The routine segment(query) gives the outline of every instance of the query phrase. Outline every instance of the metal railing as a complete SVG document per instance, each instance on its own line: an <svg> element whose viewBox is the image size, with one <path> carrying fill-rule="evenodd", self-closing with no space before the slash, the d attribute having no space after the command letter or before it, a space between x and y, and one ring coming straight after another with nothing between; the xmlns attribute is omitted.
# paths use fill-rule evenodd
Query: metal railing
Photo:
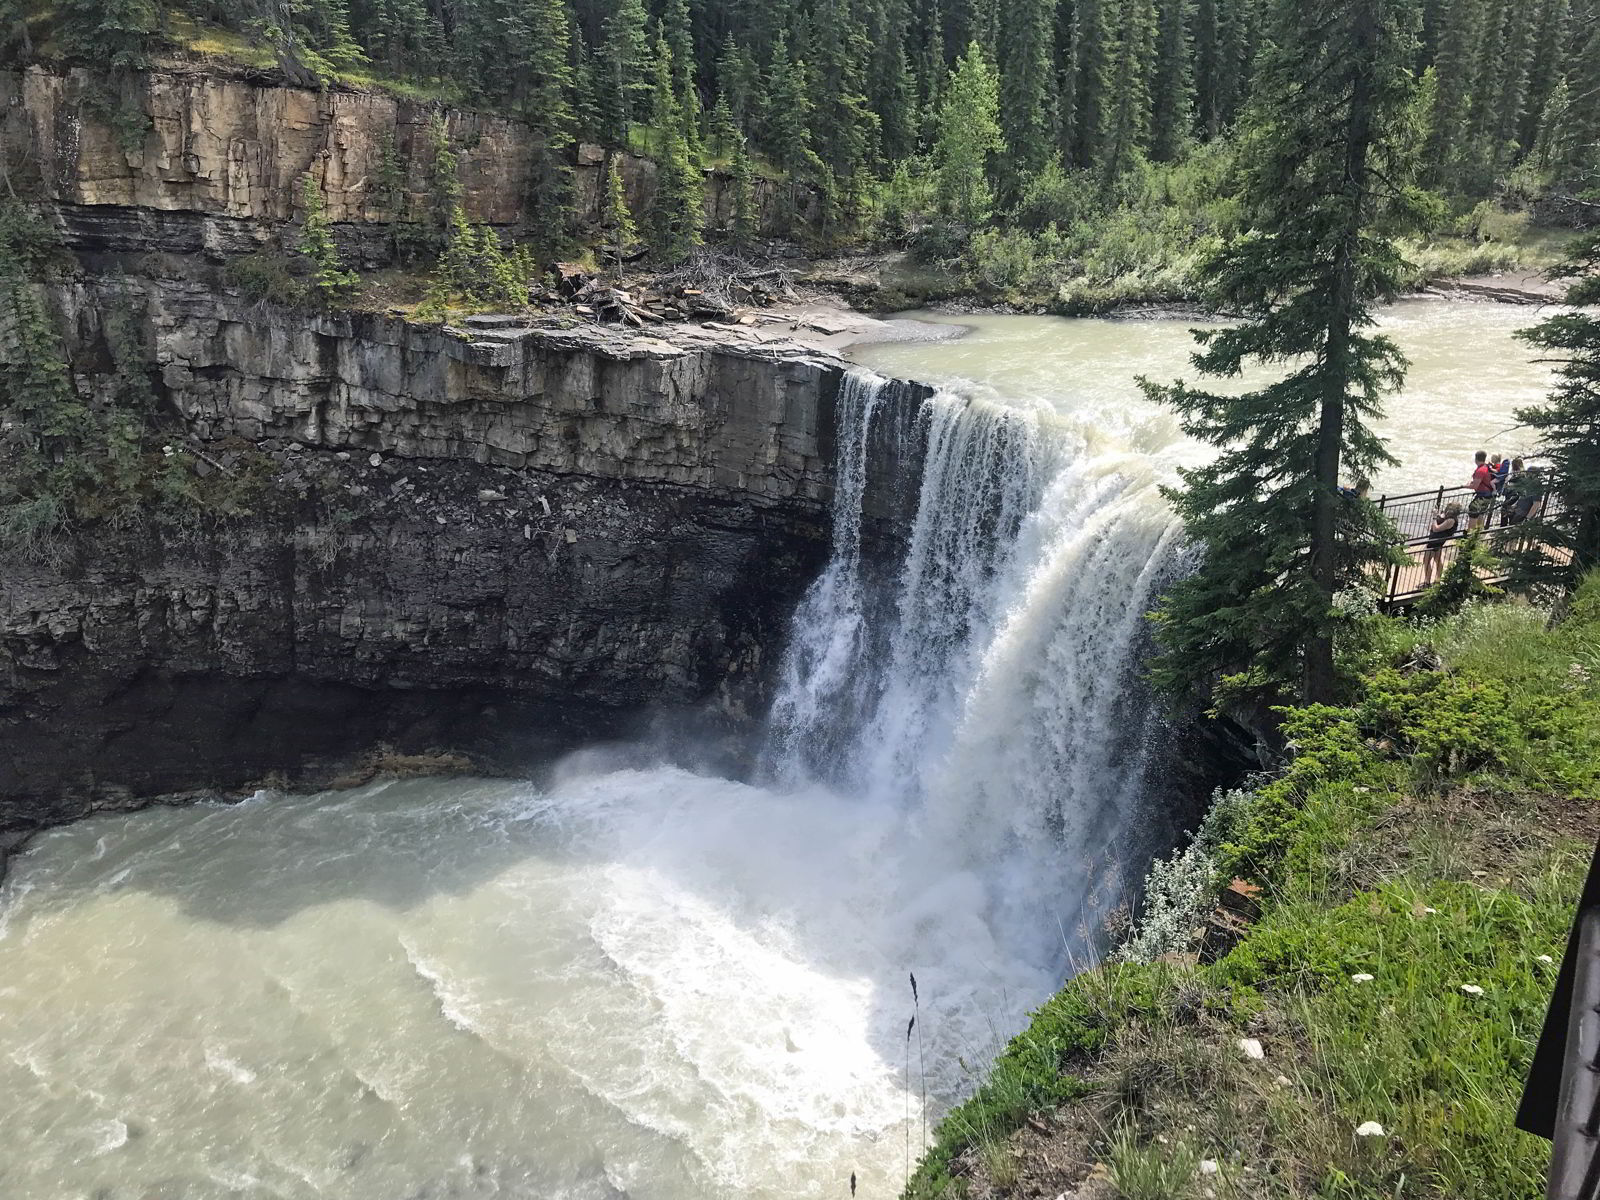
<svg viewBox="0 0 1600 1200"><path fill-rule="evenodd" d="M1519 531L1520 517L1539 516L1547 519L1561 516L1565 509L1559 496L1546 492L1525 515L1497 495L1480 522L1469 516L1468 508L1476 494L1469 488L1439 488L1429 491L1379 497L1374 503L1394 525L1399 535L1396 543L1407 561L1386 566L1381 590L1384 606L1403 607L1415 601L1456 559L1465 536L1475 527L1484 530L1484 544L1492 554L1503 556L1531 548L1532 537ZM1457 528L1436 551L1430 544L1434 514L1453 502L1462 505ZM1502 573L1485 574L1485 582L1500 583L1507 577ZM1559 562L1566 551L1551 547L1548 552Z"/></svg>
<svg viewBox="0 0 1600 1200"><path fill-rule="evenodd" d="M1590 907L1580 912L1574 952L1573 981L1561 1082L1552 1141L1552 1152L1547 1188L1547 1200L1596 1200L1600 1195L1600 910Z"/></svg>

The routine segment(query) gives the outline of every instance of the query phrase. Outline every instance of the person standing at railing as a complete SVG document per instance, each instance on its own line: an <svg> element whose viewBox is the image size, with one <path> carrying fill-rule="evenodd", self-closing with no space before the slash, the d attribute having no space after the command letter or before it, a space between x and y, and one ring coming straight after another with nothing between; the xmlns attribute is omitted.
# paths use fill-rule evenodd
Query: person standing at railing
<svg viewBox="0 0 1600 1200"><path fill-rule="evenodd" d="M1487 451L1480 450L1475 453L1475 466L1469 485L1474 494L1467 510L1469 521L1468 532L1481 528L1486 523L1494 504L1496 493L1496 470L1487 463Z"/></svg>
<svg viewBox="0 0 1600 1200"><path fill-rule="evenodd" d="M1499 453L1495 453L1490 460L1489 465L1493 474L1493 480L1497 497L1503 495L1511 470L1511 460Z"/></svg>
<svg viewBox="0 0 1600 1200"><path fill-rule="evenodd" d="M1506 494L1502 519L1502 525L1518 525L1525 521L1540 508L1545 496L1545 487L1541 471L1536 467L1523 468L1521 459L1515 461L1513 475Z"/></svg>
<svg viewBox="0 0 1600 1200"><path fill-rule="evenodd" d="M1423 578L1422 586L1426 588L1438 580L1442 573L1442 552L1451 537L1455 535L1459 526L1461 507L1459 503L1451 502L1442 510L1435 511L1422 558Z"/></svg>

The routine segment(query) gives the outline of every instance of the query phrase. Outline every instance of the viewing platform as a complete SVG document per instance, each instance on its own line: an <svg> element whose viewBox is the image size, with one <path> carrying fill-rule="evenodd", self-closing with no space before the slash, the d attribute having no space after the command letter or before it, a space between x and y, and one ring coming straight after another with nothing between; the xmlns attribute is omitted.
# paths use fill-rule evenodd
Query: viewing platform
<svg viewBox="0 0 1600 1200"><path fill-rule="evenodd" d="M1434 490L1379 497L1373 502L1395 526L1399 536L1395 544L1406 554L1406 562L1385 567L1380 602L1385 610L1405 608L1418 600L1426 590L1424 557L1428 549L1434 515L1453 502L1462 507L1457 530L1447 537L1439 552L1439 575L1450 568L1474 522L1468 511L1475 493L1467 487L1447 488L1442 486ZM1481 524L1484 547L1499 559L1533 544L1530 535L1519 531L1522 521L1515 521L1506 498L1497 495ZM1565 509L1558 494L1542 495L1522 520L1533 517L1558 518ZM1503 570L1482 574L1485 583L1503 583L1507 577ZM1560 562L1570 558L1570 552L1556 547L1547 548L1553 561Z"/></svg>

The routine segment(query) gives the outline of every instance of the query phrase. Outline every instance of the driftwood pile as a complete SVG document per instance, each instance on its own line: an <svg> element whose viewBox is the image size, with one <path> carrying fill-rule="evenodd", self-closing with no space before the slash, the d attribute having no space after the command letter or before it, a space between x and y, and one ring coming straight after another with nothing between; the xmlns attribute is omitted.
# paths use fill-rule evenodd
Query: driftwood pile
<svg viewBox="0 0 1600 1200"><path fill-rule="evenodd" d="M559 264L556 270L558 298L570 302L578 314L598 320L614 321L635 326L659 322L714 321L754 324L755 318L735 313L738 308L767 307L779 300L795 301L792 274L781 268L761 268L723 250L701 249L676 268L630 289L573 264Z"/></svg>

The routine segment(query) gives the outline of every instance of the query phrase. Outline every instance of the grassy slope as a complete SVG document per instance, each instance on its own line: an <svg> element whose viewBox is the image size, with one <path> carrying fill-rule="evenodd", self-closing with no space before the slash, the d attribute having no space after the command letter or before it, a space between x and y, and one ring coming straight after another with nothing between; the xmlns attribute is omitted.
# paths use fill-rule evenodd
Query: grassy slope
<svg viewBox="0 0 1600 1200"><path fill-rule="evenodd" d="M1372 644L1346 657L1365 680L1361 701L1349 708L1304 710L1288 719L1298 754L1283 774L1233 803L1204 833L1217 847L1201 865L1261 886L1262 915L1230 952L1207 965L1179 952L1152 963L1111 965L1078 977L1040 1009L975 1096L948 1116L908 1192L913 1196L1224 1197L1455 1198L1540 1198L1548 1145L1513 1128L1513 1115L1600 818L1600 580L1592 580L1565 622L1547 629L1544 614L1519 604L1482 607L1428 628L1375 617ZM1241 1038L1257 1038L1265 1057L1248 1057ZM1382 1124L1384 1136L1356 1136L1366 1121Z"/></svg>

